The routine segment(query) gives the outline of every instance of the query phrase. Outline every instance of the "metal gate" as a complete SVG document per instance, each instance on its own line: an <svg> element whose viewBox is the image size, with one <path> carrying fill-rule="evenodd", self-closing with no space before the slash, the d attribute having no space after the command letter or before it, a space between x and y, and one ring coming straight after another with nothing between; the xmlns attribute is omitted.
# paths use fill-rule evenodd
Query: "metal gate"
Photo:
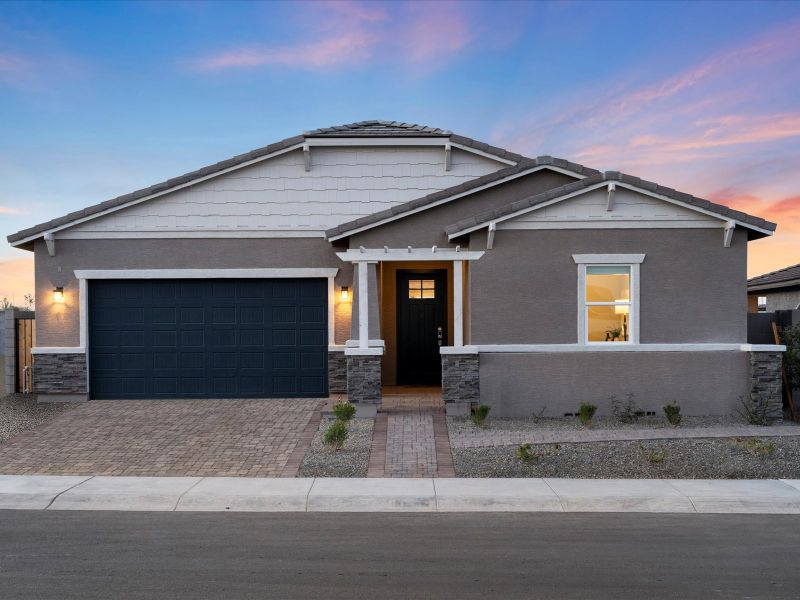
<svg viewBox="0 0 800 600"><path fill-rule="evenodd" d="M31 350L35 342L35 320L32 312L29 317L26 313L20 313L22 315L15 318L16 359L15 380L15 391L19 393L31 393L33 389L32 372L32 355Z"/></svg>

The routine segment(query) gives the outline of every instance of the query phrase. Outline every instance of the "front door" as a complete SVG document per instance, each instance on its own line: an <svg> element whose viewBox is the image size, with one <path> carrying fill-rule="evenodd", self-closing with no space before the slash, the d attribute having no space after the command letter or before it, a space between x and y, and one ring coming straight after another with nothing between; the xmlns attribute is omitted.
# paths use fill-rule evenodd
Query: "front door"
<svg viewBox="0 0 800 600"><path fill-rule="evenodd" d="M397 327L398 357L398 385L438 385L441 381L441 361L439 347L447 344L447 270L421 271L397 270Z"/></svg>

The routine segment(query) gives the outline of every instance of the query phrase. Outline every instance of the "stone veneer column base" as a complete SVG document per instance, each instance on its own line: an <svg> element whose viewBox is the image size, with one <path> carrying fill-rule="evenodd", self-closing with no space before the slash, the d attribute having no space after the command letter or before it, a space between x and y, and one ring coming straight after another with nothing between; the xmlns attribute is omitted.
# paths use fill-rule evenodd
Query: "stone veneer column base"
<svg viewBox="0 0 800 600"><path fill-rule="evenodd" d="M87 372L86 355L82 353L75 353L53 354L33 354L33 390L35 394L45 396L47 400L55 400L51 395L69 395L71 400L78 396L87 394Z"/></svg>
<svg viewBox="0 0 800 600"><path fill-rule="evenodd" d="M347 391L347 360L346 362L344 351L328 351L328 385L330 394L345 394Z"/></svg>
<svg viewBox="0 0 800 600"><path fill-rule="evenodd" d="M479 354L475 353L467 354L442 354L442 392L448 416L469 416L471 404L480 401L480 389Z"/></svg>
<svg viewBox="0 0 800 600"><path fill-rule="evenodd" d="M350 402L359 405L372 405L376 407L380 405L382 396L381 385L381 363L382 357L378 355L346 355L347 371L347 395Z"/></svg>
<svg viewBox="0 0 800 600"><path fill-rule="evenodd" d="M782 361L782 353L768 351L764 352L752 351L749 355L751 381L750 392L750 401L753 406L766 405L767 409L767 418L772 422L783 420L782 375L781 371Z"/></svg>

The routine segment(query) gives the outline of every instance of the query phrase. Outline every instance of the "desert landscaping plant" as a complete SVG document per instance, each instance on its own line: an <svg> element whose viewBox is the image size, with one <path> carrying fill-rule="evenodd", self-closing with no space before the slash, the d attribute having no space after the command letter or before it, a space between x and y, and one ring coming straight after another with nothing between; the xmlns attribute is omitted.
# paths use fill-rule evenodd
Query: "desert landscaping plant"
<svg viewBox="0 0 800 600"><path fill-rule="evenodd" d="M680 407L677 403L673 402L663 406L663 410L665 414L667 420L672 426L677 426L681 423L682 417L680 413Z"/></svg>
<svg viewBox="0 0 800 600"><path fill-rule="evenodd" d="M542 419L547 407L543 406L539 411L534 410L532 414L531 419L534 424L538 424Z"/></svg>
<svg viewBox="0 0 800 600"><path fill-rule="evenodd" d="M482 404L472 408L471 413L471 417L473 422L476 426L483 427L489 412L490 412L490 406Z"/></svg>
<svg viewBox="0 0 800 600"><path fill-rule="evenodd" d="M781 343L786 346L786 351L782 353L783 364L793 387L800 387L800 324L789 327L783 328L779 332Z"/></svg>
<svg viewBox="0 0 800 600"><path fill-rule="evenodd" d="M766 426L770 424L769 413L769 408L767 402L760 398L755 401L740 395L739 400L740 404L739 413L748 423L755 425Z"/></svg>
<svg viewBox="0 0 800 600"><path fill-rule="evenodd" d="M641 412L635 402L633 393L628 393L624 400L621 399L616 396L612 396L609 398L613 414L617 420L623 423L630 423L634 422Z"/></svg>
<svg viewBox="0 0 800 600"><path fill-rule="evenodd" d="M340 450L346 441L349 433L346 422L338 419L335 419L325 432L323 438L323 442L332 450Z"/></svg>
<svg viewBox="0 0 800 600"><path fill-rule="evenodd" d="M532 449L532 443L521 444L517 449L517 456L521 461L525 462L529 462L536 461L544 455L540 452L534 452Z"/></svg>
<svg viewBox="0 0 800 600"><path fill-rule="evenodd" d="M333 413L337 419L346 422L352 419L356 412L356 407L352 404L348 402L337 402L333 407Z"/></svg>
<svg viewBox="0 0 800 600"><path fill-rule="evenodd" d="M583 426L587 426L592 419L598 407L588 402L582 402L579 408L579 420Z"/></svg>
<svg viewBox="0 0 800 600"><path fill-rule="evenodd" d="M741 443L745 450L746 450L751 454L755 456L768 456L773 454L776 448L774 442L765 442L757 438L751 438L744 440L740 438L737 438L737 442Z"/></svg>
<svg viewBox="0 0 800 600"><path fill-rule="evenodd" d="M640 448L644 455L646 459L649 463L654 465L663 463L667 456L667 452L666 448L661 447L651 448L645 447L644 445L640 445Z"/></svg>

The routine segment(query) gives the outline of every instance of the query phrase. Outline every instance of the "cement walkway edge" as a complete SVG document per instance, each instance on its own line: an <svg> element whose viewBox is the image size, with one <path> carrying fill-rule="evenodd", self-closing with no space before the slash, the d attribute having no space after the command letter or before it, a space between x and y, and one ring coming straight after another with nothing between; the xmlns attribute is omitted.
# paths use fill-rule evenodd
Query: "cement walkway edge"
<svg viewBox="0 0 800 600"><path fill-rule="evenodd" d="M800 514L800 480L706 480L496 479L417 478L399 479L168 477L123 477L105 476L85 477L30 475L0 475L0 509L60 510L314 512L625 512L724 513Z"/></svg>

